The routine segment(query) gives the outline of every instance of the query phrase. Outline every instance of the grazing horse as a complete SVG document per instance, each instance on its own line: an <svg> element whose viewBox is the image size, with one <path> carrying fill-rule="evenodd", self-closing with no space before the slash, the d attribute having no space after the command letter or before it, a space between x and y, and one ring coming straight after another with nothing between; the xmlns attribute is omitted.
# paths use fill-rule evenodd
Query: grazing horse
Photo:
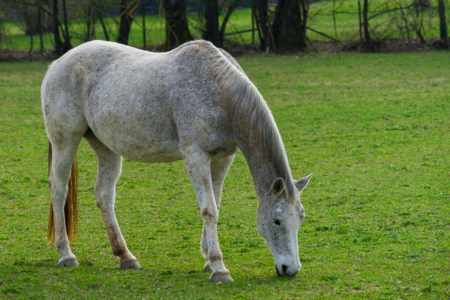
<svg viewBox="0 0 450 300"><path fill-rule="evenodd" d="M282 139L267 104L237 62L226 52L203 40L197 40L183 45L167 53L153 53L110 42L92 41L75 48L51 64L42 84L41 96L47 134L50 142L49 183L51 194L51 210L48 239L53 239L60 256L59 267L78 266L77 261L69 246L76 223L76 205L71 200L74 194L72 180L76 175L76 152L81 139L85 138L96 153L98 160L98 172L94 192L105 223L113 253L120 258L120 268L140 268L138 261L128 249L119 227L114 211L115 187L121 172L123 156L136 161L152 163L184 160L190 181L195 191L203 221L202 252L206 259L205 270L212 272L210 278L213 282L233 280L223 261L223 256L218 243L217 225L222 186L235 154L240 149L249 165L259 202L257 214L257 229L265 239L275 259L277 275L295 275L301 267L298 252L298 230L305 216L299 193L308 185L311 174L298 181L293 181Z"/></svg>

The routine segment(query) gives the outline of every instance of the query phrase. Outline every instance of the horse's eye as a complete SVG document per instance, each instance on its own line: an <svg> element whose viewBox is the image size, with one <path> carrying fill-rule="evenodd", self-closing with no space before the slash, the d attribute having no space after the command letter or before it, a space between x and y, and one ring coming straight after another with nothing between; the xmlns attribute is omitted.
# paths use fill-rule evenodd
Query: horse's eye
<svg viewBox="0 0 450 300"><path fill-rule="evenodd" d="M276 225L280 225L280 221L276 219L273 219L273 221Z"/></svg>

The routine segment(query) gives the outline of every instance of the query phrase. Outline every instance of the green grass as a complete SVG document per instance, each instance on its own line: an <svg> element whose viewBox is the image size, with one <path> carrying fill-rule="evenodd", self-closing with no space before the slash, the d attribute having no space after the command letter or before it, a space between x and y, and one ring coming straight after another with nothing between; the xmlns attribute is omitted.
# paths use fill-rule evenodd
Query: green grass
<svg viewBox="0 0 450 300"><path fill-rule="evenodd" d="M122 175L117 187L116 213L122 231L130 249L142 265L142 270L119 270L119 260L112 255L105 228L92 191L96 174L96 161L94 153L83 140L78 151L80 174L79 236L72 248L81 264L78 268L58 269L55 246L45 243L49 201L47 182L47 142L40 105L39 90L47 65L42 63L0 63L0 298L110 298L215 299L219 298L266 299L308 298L445 299L450 298L450 193L447 186L450 180L449 141L450 79L447 68L449 58L446 52L430 52L421 54L323 54L303 56L245 56L237 59L269 104L284 140L294 177L298 179L312 172L314 177L301 197L307 216L299 232L300 257L303 267L294 278L278 278L275 273L273 256L256 230L256 200L251 177L242 154L238 154L226 179L218 229L224 260L235 281L218 286L208 281L209 274L202 272L204 260L200 255L199 246L202 223L196 199L182 162L170 164L143 164L125 160Z"/></svg>

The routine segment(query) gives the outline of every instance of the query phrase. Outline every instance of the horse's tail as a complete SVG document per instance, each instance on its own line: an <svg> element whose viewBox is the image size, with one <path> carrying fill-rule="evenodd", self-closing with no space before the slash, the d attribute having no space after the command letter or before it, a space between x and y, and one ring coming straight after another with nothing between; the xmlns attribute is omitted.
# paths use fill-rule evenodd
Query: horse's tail
<svg viewBox="0 0 450 300"><path fill-rule="evenodd" d="M76 237L78 229L77 218L78 213L77 202L78 169L77 156L75 156L71 169L70 177L68 183L68 188L67 197L64 209L64 213L66 226L66 231L68 236L69 242L74 241ZM50 207L49 220L47 234L47 242L52 241L54 244L55 238L55 232L53 210L52 204L50 201ZM48 175L50 176L52 165L52 146L49 141L48 160Z"/></svg>

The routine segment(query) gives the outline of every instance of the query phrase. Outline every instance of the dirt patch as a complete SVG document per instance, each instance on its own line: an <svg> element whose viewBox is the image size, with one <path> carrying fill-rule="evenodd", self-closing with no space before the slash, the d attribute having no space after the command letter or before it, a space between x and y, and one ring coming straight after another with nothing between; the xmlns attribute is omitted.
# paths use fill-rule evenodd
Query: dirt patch
<svg viewBox="0 0 450 300"><path fill-rule="evenodd" d="M28 51L8 50L0 50L0 62L12 62L27 61L31 62L48 61L52 61L58 58L58 56L52 51L46 51L42 53L28 53Z"/></svg>
<svg viewBox="0 0 450 300"><path fill-rule="evenodd" d="M373 53L397 53L406 52L410 53L437 50L442 50L438 38L432 38L434 39L429 39L427 43L421 43L419 39L412 39L410 43L405 43L405 41L400 39L392 39L381 41L375 41L371 47L368 47L360 42L351 42L347 41L339 42L322 42L311 40L310 43L310 51L315 52L328 52L332 53L337 52L350 52Z"/></svg>
<svg viewBox="0 0 450 300"><path fill-rule="evenodd" d="M359 42L351 42L347 41L341 42L326 42L310 40L310 52L327 52L331 53L338 52L351 52L374 53L381 53L420 52L436 50L442 50L442 48L438 38L432 38L434 39L429 39L427 43L421 43L419 39L412 39L409 43L405 43L405 41L400 39L393 39L374 42L372 47L365 47L365 45ZM259 49L259 45L241 45L237 44L224 47L231 55L236 56L247 54L252 54L263 53L263 51ZM282 53L286 55L290 53Z"/></svg>
<svg viewBox="0 0 450 300"><path fill-rule="evenodd" d="M441 50L441 46L438 38L432 38L434 39L429 39L427 43L423 43L418 39L413 39L409 42L399 39L390 39L382 41L374 41L372 45L369 47L360 42L348 42L341 45L341 51L358 52L388 53L392 53L409 52L407 53L421 52L435 50Z"/></svg>

